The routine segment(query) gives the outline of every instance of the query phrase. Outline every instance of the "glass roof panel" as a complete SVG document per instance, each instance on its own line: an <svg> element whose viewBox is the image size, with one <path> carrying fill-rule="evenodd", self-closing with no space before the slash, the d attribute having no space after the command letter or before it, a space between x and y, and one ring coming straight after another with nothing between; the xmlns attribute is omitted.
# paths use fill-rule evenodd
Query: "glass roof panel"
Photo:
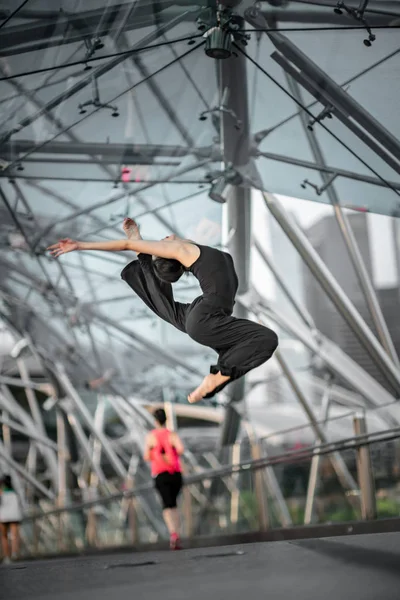
<svg viewBox="0 0 400 600"><path fill-rule="evenodd" d="M334 186L340 188L343 203L373 212L392 215L397 214L400 197L400 145L397 155L365 124L360 122L358 112L350 113L338 104L338 113L334 107L319 121L327 105L316 101L301 78L296 82L273 57L279 56L290 62L293 56L292 68L299 68L301 77L303 72L292 51L279 44L275 45L268 35L260 33L260 39L253 38L249 45L248 54L254 62L250 61L249 76L250 90L255 90L252 100L252 129L257 148L253 154L261 153L263 157L257 163L265 190L329 203L329 196L321 188L324 182L318 172L322 166L329 177L335 177ZM298 50L302 53L306 77L309 63L313 63L323 70L323 77L330 78L335 82L365 110L369 111L371 124L376 118L382 126L382 137L385 126L389 135L397 136L398 110L391 88L390 79L396 80L398 45L396 31L378 29L379 51L372 51L362 44L362 32L350 30L292 31L284 27L283 38L294 44L294 54ZM349 129L341 120L341 115L348 119L351 126L358 128L359 134ZM305 125L301 120L299 112L301 106L307 109L304 113ZM382 91L388 89L388 102L382 102ZM374 150L366 142L369 138L378 147ZM311 146L315 141L320 157ZM322 52L314 51L318 45ZM377 153L387 154L387 159ZM332 102L339 102L333 95ZM382 190L382 200L378 196ZM359 187L354 181L360 181Z"/></svg>
<svg viewBox="0 0 400 600"><path fill-rule="evenodd" d="M60 339L78 343L93 363L96 347L103 360L113 340L122 365L134 363L128 378L146 386L171 375L171 368L158 360L144 342L205 372L215 355L153 316L120 278L120 272L134 254L87 253L62 257L57 263L43 258L45 247L60 237L111 239L122 238L121 223L126 214L137 218L144 237L159 239L173 232L201 243L221 246L222 206L209 199L209 188L220 168L220 127L230 117L218 87L220 64L206 56L196 17L205 10L196 3L143 0L134 3L122 0L53 1L33 0L0 29L2 56L0 67L0 173L3 196L0 200L0 266L4 288L15 295L14 301L28 303L46 323L51 323ZM324 165L314 155L287 75L276 59L277 48L265 32L255 32L247 22L243 24L250 37L246 46L238 44L246 54L251 160L242 170L258 170L264 190L329 204L328 192L322 190L321 170L335 178L333 183L343 205L384 214L399 214L400 158L392 155L391 166L334 116L315 125L313 135L322 152ZM376 27L376 40L370 49L363 45L365 30L342 29L352 23L333 12L332 5L292 1L287 3L260 3L261 9L279 31L395 136L400 134L398 108L398 31L387 27L389 15L367 12ZM192 277L186 277L176 285L176 299L189 302L201 291ZM318 118L325 106L300 84L301 102L307 107L309 119ZM36 254L16 247L21 241L21 229ZM234 10L242 16L254 1L242 0ZM231 95L245 93L245 82L235 80ZM138 370L129 352L141 358ZM57 345L57 336L50 335L52 348ZM42 322L39 338L46 339Z"/></svg>

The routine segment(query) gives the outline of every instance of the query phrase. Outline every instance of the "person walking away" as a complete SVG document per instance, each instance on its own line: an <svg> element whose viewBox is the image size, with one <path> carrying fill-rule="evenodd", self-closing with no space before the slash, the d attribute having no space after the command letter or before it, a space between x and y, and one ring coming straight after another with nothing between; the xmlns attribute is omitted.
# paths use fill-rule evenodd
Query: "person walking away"
<svg viewBox="0 0 400 600"><path fill-rule="evenodd" d="M19 556L20 536L20 525L22 518L22 513L20 500L12 485L12 481L10 475L5 475L0 486L0 531L2 543L3 564L8 564Z"/></svg>
<svg viewBox="0 0 400 600"><path fill-rule="evenodd" d="M166 425L167 420L165 410L160 408L153 412L156 427L146 436L144 459L151 463L151 472L154 479L156 489L160 496L163 507L163 517L170 535L170 549L175 550L181 549L180 538L180 523L177 500L182 488L183 483L180 457L184 451L184 446L178 434L169 430Z"/></svg>

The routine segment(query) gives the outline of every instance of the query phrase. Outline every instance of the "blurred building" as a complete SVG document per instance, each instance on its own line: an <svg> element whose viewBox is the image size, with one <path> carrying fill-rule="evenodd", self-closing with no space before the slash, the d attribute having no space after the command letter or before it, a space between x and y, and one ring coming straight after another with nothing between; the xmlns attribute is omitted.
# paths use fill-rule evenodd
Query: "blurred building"
<svg viewBox="0 0 400 600"><path fill-rule="evenodd" d="M360 287L357 275L351 262L338 225L334 216L326 216L307 229L305 233L317 252L370 328L376 334L374 326ZM317 328L325 335L334 342L372 376L390 390L384 378L347 324L311 274L307 267L303 266L306 302L309 310L315 321ZM398 282L395 287L377 289L378 299L397 352L400 353L400 326L398 316L398 307L400 295ZM370 238L366 214L349 214L348 218L367 270L372 279L373 273Z"/></svg>

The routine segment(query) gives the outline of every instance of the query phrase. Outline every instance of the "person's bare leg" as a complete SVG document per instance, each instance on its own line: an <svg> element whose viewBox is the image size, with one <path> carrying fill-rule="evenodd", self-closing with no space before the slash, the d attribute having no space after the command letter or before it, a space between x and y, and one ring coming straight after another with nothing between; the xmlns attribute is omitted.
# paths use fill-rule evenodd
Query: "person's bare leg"
<svg viewBox="0 0 400 600"><path fill-rule="evenodd" d="M173 510L175 509L170 509L168 508L163 510L163 517L166 525L168 529L170 535L177 533L174 519Z"/></svg>
<svg viewBox="0 0 400 600"><path fill-rule="evenodd" d="M195 403L201 400L205 396L210 393L216 388L230 379L230 377L222 375L220 372L216 374L210 374L206 376L200 386L193 391L188 397L188 401L191 403Z"/></svg>
<svg viewBox="0 0 400 600"><path fill-rule="evenodd" d="M170 509L171 511L171 517L174 523L174 526L175 532L180 538L180 519L179 512L177 508Z"/></svg>
<svg viewBox="0 0 400 600"><path fill-rule="evenodd" d="M8 529L5 525L1 524L0 523L1 532L1 536L2 550L3 558L6 559L10 560L11 556L10 548L8 538Z"/></svg>
<svg viewBox="0 0 400 600"><path fill-rule="evenodd" d="M178 510L179 509L175 508L163 509L163 514L164 520L167 526L170 536L170 550L181 550L180 537L180 522Z"/></svg>
<svg viewBox="0 0 400 600"><path fill-rule="evenodd" d="M123 224L123 229L129 240L141 240L142 238L139 228L137 224L133 219L129 218L125 218Z"/></svg>
<svg viewBox="0 0 400 600"><path fill-rule="evenodd" d="M19 557L20 545L20 533L19 528L21 527L17 524L13 524L10 526L11 542L11 554L13 559L15 559Z"/></svg>

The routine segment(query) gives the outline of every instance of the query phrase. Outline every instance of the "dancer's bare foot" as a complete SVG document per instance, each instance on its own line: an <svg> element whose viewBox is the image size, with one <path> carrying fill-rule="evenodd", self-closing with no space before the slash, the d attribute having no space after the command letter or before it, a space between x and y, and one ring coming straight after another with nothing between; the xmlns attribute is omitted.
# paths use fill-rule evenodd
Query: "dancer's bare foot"
<svg viewBox="0 0 400 600"><path fill-rule="evenodd" d="M189 403L195 403L199 401L214 390L223 383L224 383L231 378L228 376L224 376L220 373L215 374L210 374L206 376L200 386L193 391L188 397Z"/></svg>
<svg viewBox="0 0 400 600"><path fill-rule="evenodd" d="M129 218L125 218L123 224L123 229L129 240L141 240L142 238L139 228L137 224L133 219Z"/></svg>

